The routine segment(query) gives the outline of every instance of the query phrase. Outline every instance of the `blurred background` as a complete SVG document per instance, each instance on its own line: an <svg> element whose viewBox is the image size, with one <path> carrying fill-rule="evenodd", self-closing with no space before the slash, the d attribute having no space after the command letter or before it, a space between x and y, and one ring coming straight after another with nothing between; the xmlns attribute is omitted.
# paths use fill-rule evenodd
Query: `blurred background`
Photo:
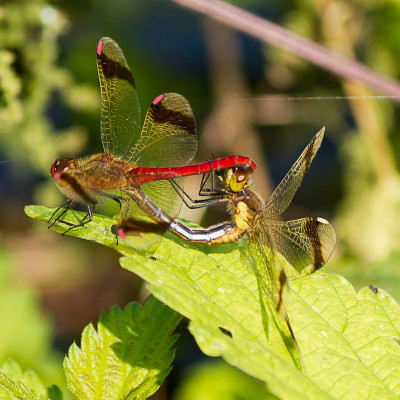
<svg viewBox="0 0 400 400"><path fill-rule="evenodd" d="M135 78L143 113L158 94L170 91L181 93L190 101L196 117L200 139L197 161L238 153L253 158L259 167L254 176L255 187L265 199L280 181L312 137L322 126L326 126L326 137L314 162L285 217L320 216L330 220L336 228L339 244L326 268L344 275L357 289L369 284L382 287L400 301L400 161L399 106L392 100L323 100L315 101L271 100L270 96L288 97L307 96L367 96L376 94L361 84L345 81L278 48L272 47L164 0L69 1L1 0L0 5L0 317L3 327L0 331L0 365L8 356L16 359L23 367L36 369L46 384L56 383L64 387L61 365L63 355L89 322L96 322L101 311L108 311L111 305L125 306L129 301L143 302L146 292L141 281L119 267L117 253L89 242L61 236L48 230L46 225L25 216L23 209L28 204L58 205L64 200L50 180L49 168L56 157L92 155L102 151L99 133L100 96L95 57L97 41L102 36L110 36L121 45ZM400 68L400 5L396 0L364 1L350 0L301 1L237 0L232 3L360 61L380 72L398 80ZM218 360L204 358L183 324L173 371L154 399L260 399L262 385ZM206 226L226 218L218 209L204 213L183 210L181 215ZM187 181L188 190L195 193L199 180Z"/></svg>

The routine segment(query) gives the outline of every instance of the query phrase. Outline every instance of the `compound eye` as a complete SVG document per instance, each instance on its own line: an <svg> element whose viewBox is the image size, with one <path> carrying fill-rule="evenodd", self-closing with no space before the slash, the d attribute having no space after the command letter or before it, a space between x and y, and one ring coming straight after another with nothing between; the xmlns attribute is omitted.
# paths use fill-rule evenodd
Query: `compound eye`
<svg viewBox="0 0 400 400"><path fill-rule="evenodd" d="M59 159L54 162L51 167L50 171L52 176L59 174L68 170L68 169L72 169L76 168L76 163L74 159L70 158L66 158L62 159Z"/></svg>
<svg viewBox="0 0 400 400"><path fill-rule="evenodd" d="M248 179L249 171L241 168L239 168L235 171L234 175L236 182L240 184L245 183Z"/></svg>

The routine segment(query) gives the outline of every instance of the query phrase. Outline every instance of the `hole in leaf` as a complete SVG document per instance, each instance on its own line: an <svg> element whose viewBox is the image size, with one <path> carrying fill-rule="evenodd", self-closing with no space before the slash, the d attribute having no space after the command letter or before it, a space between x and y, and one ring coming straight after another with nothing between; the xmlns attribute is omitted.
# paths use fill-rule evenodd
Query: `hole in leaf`
<svg viewBox="0 0 400 400"><path fill-rule="evenodd" d="M227 336L230 336L228 337L232 338L232 333L228 330L222 327L219 327L219 330L224 334Z"/></svg>

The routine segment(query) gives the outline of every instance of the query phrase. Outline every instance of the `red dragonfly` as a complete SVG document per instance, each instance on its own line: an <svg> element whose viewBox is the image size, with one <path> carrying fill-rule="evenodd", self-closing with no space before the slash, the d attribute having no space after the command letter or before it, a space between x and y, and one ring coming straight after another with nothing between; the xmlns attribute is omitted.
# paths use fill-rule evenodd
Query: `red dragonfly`
<svg viewBox="0 0 400 400"><path fill-rule="evenodd" d="M152 103L146 114L142 129L140 131L140 122L141 112L134 79L121 49L112 39L105 37L100 39L97 49L97 67L101 92L101 105L100 128L104 153L82 159L64 158L56 160L51 167L51 174L56 185L67 198L66 203L67 207L56 216L63 205L55 211L49 221L50 227L77 201L87 205L87 215L76 225L63 221L63 223L70 226L63 234L76 227L82 226L92 220L92 209L100 202L111 198L123 206L121 210L123 216L133 216L138 210L131 203L131 199L147 214L157 220L147 206L147 202L153 203L172 216L176 216L180 208L179 198L169 182L161 179L202 173L235 165L255 169L255 164L245 157L233 156L185 167L195 156L197 149L197 139L195 119L189 103L183 96L173 93L160 94Z"/></svg>

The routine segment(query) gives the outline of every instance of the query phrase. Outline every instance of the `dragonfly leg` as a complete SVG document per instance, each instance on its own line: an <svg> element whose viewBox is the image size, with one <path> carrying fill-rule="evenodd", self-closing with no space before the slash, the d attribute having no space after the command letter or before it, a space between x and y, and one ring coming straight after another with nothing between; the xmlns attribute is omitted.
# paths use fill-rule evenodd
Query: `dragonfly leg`
<svg viewBox="0 0 400 400"><path fill-rule="evenodd" d="M213 196L222 195L226 193L225 189L218 188L215 181L215 176L218 176L218 179L222 179L219 171L216 171L212 169L211 171L202 175L202 181L201 179L200 189L198 193L199 196ZM209 188L205 188L205 186L210 179L210 175L211 177L211 187Z"/></svg>
<svg viewBox="0 0 400 400"><path fill-rule="evenodd" d="M49 225L48 224L48 229L50 229L55 223L59 221L64 214L71 208L74 202L74 200L72 199L68 199L62 203L53 213L48 221ZM65 204L66 208L55 218L53 222L51 222L51 221L56 214ZM60 222L64 222L65 223L64 221L60 221Z"/></svg>
<svg viewBox="0 0 400 400"><path fill-rule="evenodd" d="M130 206L130 200L132 200L128 197L121 196L107 193L103 192L99 192L99 194L105 197L109 198L113 200L119 204L121 209L122 209L122 205L121 201L122 201L126 202L127 206L125 212L124 210L124 215L121 220L126 220L129 212ZM112 233L115 235L116 239L116 243L118 246L119 242L119 237L121 236L119 232L119 226L115 225L114 224L111 228Z"/></svg>
<svg viewBox="0 0 400 400"><path fill-rule="evenodd" d="M65 224L70 226L67 230L62 233L62 237L63 236L71 230L80 227L82 227L93 220L93 217L92 210L91 206L87 204L87 212L83 218L82 218L78 224L74 224L64 221L62 222Z"/></svg>
<svg viewBox="0 0 400 400"><path fill-rule="evenodd" d="M172 186L184 203L189 209L194 209L206 207L219 204L224 202L228 200L225 192L218 193L213 196L209 195L209 198L205 199L192 199L189 194L185 192L183 188L174 181L170 180Z"/></svg>

